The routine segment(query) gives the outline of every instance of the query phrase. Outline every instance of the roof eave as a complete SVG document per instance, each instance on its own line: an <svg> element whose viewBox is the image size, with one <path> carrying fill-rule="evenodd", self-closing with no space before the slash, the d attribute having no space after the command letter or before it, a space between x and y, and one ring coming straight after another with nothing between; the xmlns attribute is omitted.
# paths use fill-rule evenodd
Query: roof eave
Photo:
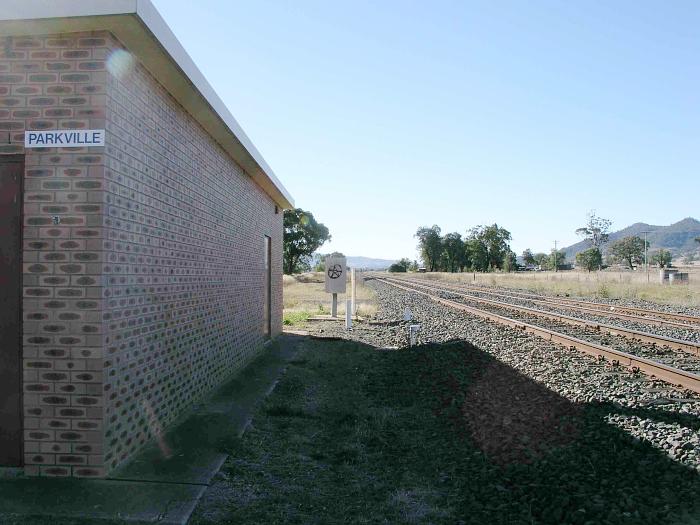
<svg viewBox="0 0 700 525"><path fill-rule="evenodd" d="M87 31L108 31L113 34L138 58L143 65L168 91L282 209L294 208L293 199L197 67L149 0L54 0L50 3L40 0L9 0L1 16L0 25L0 36L11 36L65 33Z"/></svg>

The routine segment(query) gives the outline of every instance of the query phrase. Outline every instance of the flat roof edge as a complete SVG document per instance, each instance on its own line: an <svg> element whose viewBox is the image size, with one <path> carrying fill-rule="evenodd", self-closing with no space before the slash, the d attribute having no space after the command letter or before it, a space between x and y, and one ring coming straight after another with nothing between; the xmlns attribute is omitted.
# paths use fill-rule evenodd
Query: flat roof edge
<svg viewBox="0 0 700 525"><path fill-rule="evenodd" d="M27 0L3 0L3 9L0 20L31 20L112 15L125 14L133 14L137 12L137 0Z"/></svg>
<svg viewBox="0 0 700 525"><path fill-rule="evenodd" d="M280 191L289 205L293 208L294 200L254 145L230 111L206 79L150 0L126 0L136 2L136 13L144 24L189 79L242 145L248 152L271 181Z"/></svg>
<svg viewBox="0 0 700 525"><path fill-rule="evenodd" d="M122 16L137 20L172 64L199 95L207 108L226 130L236 144L226 144L226 136L211 119L203 119L201 115L202 105L190 107L172 91L173 85L163 84L171 93L211 135L251 176L282 208L294 208L294 200L191 58L157 10L149 0L50 0L3 0L5 5L0 18L0 25L5 22L16 28L18 23L25 22L38 24L42 21L57 20L84 20L94 18L96 23L93 30L108 30L120 39L126 36L124 43L129 48L129 37L133 36L125 26L122 32L119 24L110 25L107 21ZM146 68L151 69L144 57L139 56ZM75 23L85 30L89 24ZM247 159L238 159L243 154ZM105 27L100 26L100 19Z"/></svg>

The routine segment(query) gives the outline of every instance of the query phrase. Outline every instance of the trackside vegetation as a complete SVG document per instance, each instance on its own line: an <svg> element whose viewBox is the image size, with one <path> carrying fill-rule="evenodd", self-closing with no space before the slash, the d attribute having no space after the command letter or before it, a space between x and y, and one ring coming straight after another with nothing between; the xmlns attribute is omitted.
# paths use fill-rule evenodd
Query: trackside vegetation
<svg viewBox="0 0 700 525"><path fill-rule="evenodd" d="M306 340L275 389L255 415L250 430L240 439L226 446L229 456L218 481L196 511L193 523L426 523L503 524L635 524L694 523L700 511L700 478L696 472L670 460L667 455L606 422L609 413L668 420L684 415L653 409L627 409L609 404L574 404L467 343L456 342L397 351L381 350L352 341ZM697 428L698 423L687 416L682 423Z"/></svg>

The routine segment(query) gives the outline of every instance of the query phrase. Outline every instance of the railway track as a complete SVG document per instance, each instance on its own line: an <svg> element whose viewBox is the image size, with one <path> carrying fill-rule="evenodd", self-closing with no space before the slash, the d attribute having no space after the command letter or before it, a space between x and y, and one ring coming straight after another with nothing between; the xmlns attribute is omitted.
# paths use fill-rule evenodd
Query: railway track
<svg viewBox="0 0 700 525"><path fill-rule="evenodd" d="M546 328L512 317L489 311L489 307L496 307L516 312L523 312L536 317L553 319L574 325L591 327L617 335L657 345L666 346L700 356L700 344L645 333L592 322L546 311L491 300L458 293L451 290L404 279L377 277L382 282L410 293L420 294L448 307L485 319L530 333L565 346L625 367L634 372L638 371L676 386L700 393L700 375L653 360L579 338L563 332ZM465 297L470 301L476 302L480 307L470 306L441 296L440 294L451 294Z"/></svg>
<svg viewBox="0 0 700 525"><path fill-rule="evenodd" d="M607 326L614 322L618 335L625 331L633 335L635 331L639 334L657 334L670 340L674 339L700 345L700 324L692 324L688 321L681 322L676 320L664 319L650 315L656 313L665 314L646 309L647 315L642 316L620 312L614 307L607 306L607 311L603 311L599 308L590 308L577 305L586 301L573 301L578 304L570 304L531 294L525 294L508 290L496 291L492 289L486 290L480 287L450 285L440 282L392 277L404 280L411 283L415 282L440 287L446 291L462 294L467 294L471 297L488 298L521 306L527 306L557 314L588 321L590 326L598 325ZM643 335L639 335L650 344L659 342L646 340ZM694 347L687 349L695 354ZM602 303L594 303L602 307ZM535 296L539 299L529 299Z"/></svg>
<svg viewBox="0 0 700 525"><path fill-rule="evenodd" d="M700 356L700 343L673 338L622 327L610 325L557 313L474 296L470 294L457 292L448 287L434 284L428 284L402 279L393 279L394 282L408 283L412 286L426 290L449 294L466 299L473 302L518 312L525 312L536 317L546 318L566 323L571 325L588 327L614 335L628 338L646 343L662 346Z"/></svg>
<svg viewBox="0 0 700 525"><path fill-rule="evenodd" d="M549 297L525 292L509 291L496 291L484 286L464 284L456 286L440 283L441 286L463 292L473 292L493 296L508 298L519 299L537 304L547 305L571 309L616 318L629 319L659 326L669 326L695 330L700 330L700 317L687 314L674 313L627 306L620 306L581 300Z"/></svg>

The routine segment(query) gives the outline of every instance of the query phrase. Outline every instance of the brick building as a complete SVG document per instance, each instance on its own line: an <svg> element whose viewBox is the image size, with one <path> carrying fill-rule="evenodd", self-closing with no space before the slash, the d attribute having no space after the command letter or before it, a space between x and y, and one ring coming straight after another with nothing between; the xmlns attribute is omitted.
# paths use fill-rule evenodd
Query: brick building
<svg viewBox="0 0 700 525"><path fill-rule="evenodd" d="M282 210L292 206L292 199L164 23L148 0L7 0L0 15L0 343L0 465L21 466L31 475L102 477L120 465L191 405L264 348L265 341L281 331L282 295Z"/></svg>

